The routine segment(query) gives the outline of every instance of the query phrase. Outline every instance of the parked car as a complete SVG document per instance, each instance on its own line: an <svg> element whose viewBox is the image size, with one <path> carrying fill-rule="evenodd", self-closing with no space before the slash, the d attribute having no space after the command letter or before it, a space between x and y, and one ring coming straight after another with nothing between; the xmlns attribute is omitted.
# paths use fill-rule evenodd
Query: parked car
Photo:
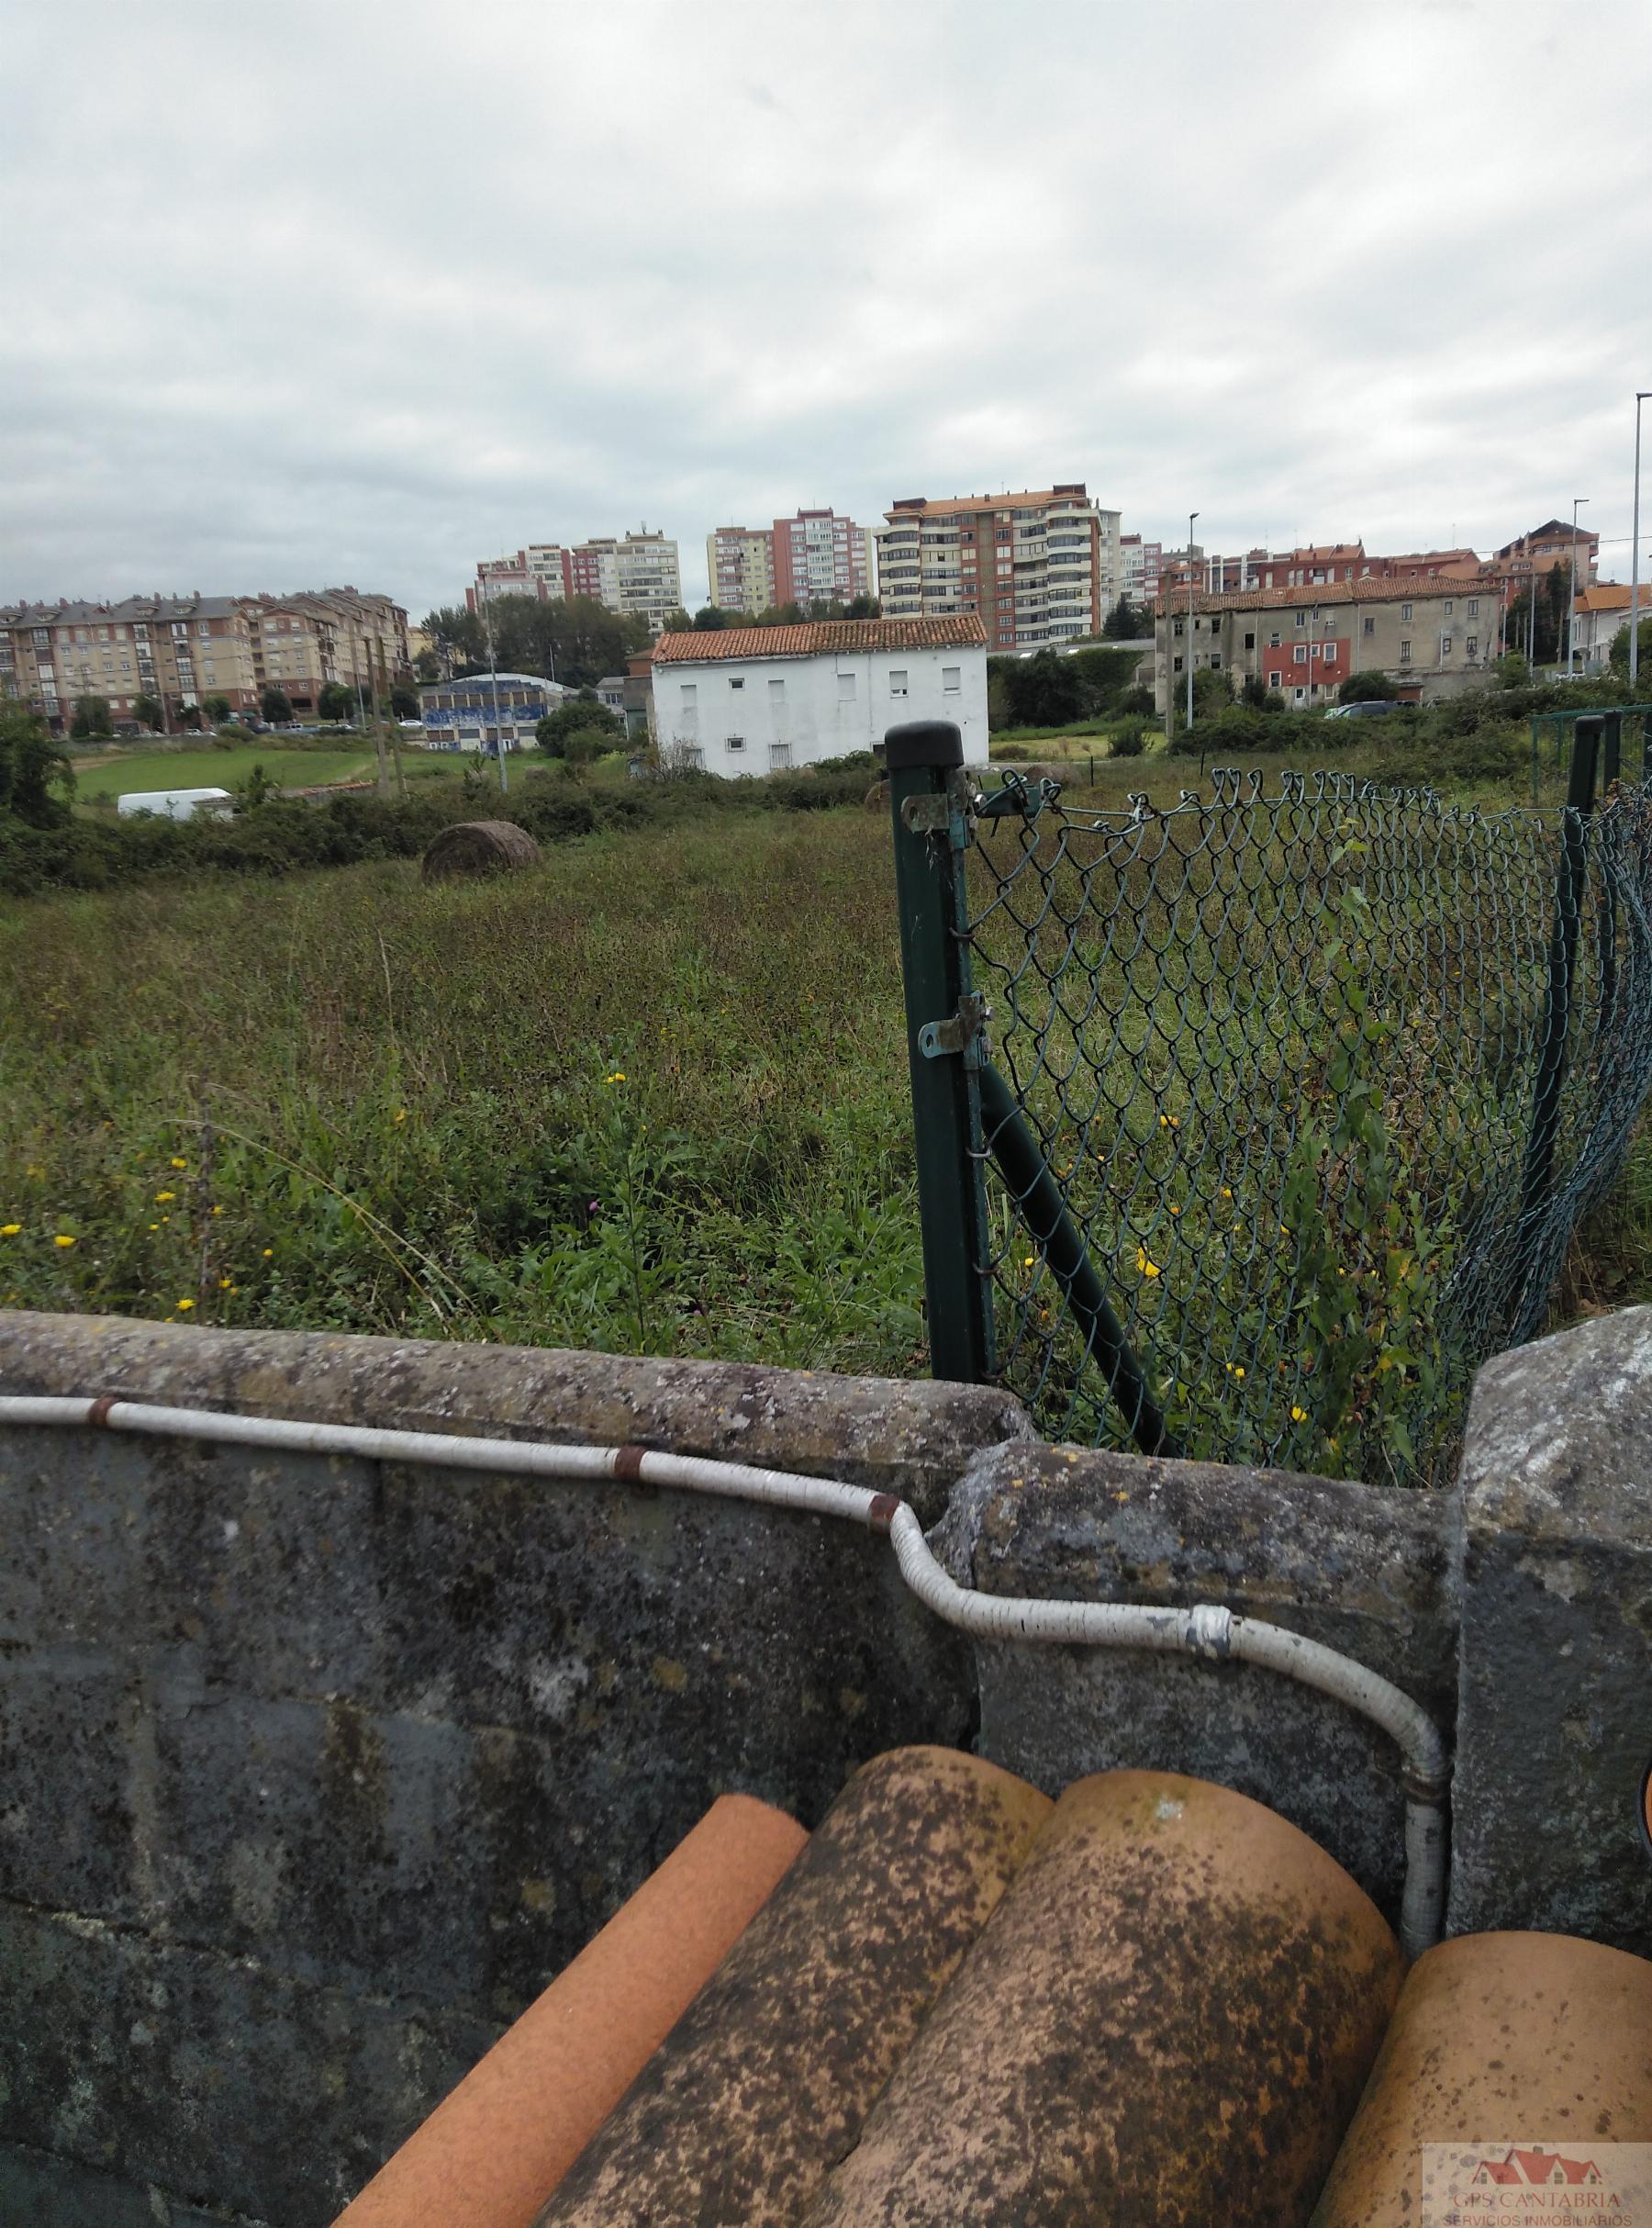
<svg viewBox="0 0 1652 2228"><path fill-rule="evenodd" d="M1398 700L1367 700L1332 708L1326 714L1326 718L1359 718L1389 716L1405 708Z"/></svg>

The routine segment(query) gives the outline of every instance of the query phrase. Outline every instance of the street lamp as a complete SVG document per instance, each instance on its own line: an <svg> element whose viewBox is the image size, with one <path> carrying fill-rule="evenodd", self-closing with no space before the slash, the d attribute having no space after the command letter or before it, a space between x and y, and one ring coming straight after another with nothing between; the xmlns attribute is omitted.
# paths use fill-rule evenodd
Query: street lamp
<svg viewBox="0 0 1652 2228"><path fill-rule="evenodd" d="M1188 544L1188 637L1185 648L1186 689L1186 727L1190 732L1193 725L1193 654L1194 610L1193 530L1199 512L1189 512Z"/></svg>
<svg viewBox="0 0 1652 2228"><path fill-rule="evenodd" d="M1574 498L1573 512L1569 588L1570 593L1568 640L1568 679L1575 677L1576 633L1576 584L1578 533L1578 509L1591 498Z"/></svg>
<svg viewBox="0 0 1652 2228"><path fill-rule="evenodd" d="M1635 417L1632 552L1632 583L1628 666L1631 700L1635 693L1638 666L1638 620L1639 599L1641 408L1641 403L1652 394L1652 390L1640 390L1635 393Z"/></svg>

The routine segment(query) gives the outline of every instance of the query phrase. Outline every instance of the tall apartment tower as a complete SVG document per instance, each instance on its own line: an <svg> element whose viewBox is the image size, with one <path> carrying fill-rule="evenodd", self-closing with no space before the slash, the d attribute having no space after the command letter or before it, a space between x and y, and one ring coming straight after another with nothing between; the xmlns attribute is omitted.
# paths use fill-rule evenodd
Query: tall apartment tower
<svg viewBox="0 0 1652 2228"><path fill-rule="evenodd" d="M846 603L857 596L873 594L875 576L874 539L871 532L828 509L799 509L793 519L774 521L772 534L776 602L783 605L794 601L806 610L811 601L837 599Z"/></svg>
<svg viewBox="0 0 1652 2228"><path fill-rule="evenodd" d="M665 616L682 602L676 543L660 532L643 531L620 537L601 537L575 545L533 544L508 556L478 563L476 581L465 590L468 606L475 611L483 599L507 595L530 595L547 601L573 596L588 597L618 613L642 613L656 635L663 630Z"/></svg>
<svg viewBox="0 0 1652 2228"><path fill-rule="evenodd" d="M707 538L708 577L711 602L723 610L758 613L777 602L775 576L775 535L773 530L730 526L714 530Z"/></svg>
<svg viewBox="0 0 1652 2228"><path fill-rule="evenodd" d="M1099 634L1121 582L1120 515L1089 500L1084 482L1055 484L1050 489L932 500L922 498L898 499L876 532L878 590L886 618L977 612L983 621L989 648L1001 654Z"/></svg>

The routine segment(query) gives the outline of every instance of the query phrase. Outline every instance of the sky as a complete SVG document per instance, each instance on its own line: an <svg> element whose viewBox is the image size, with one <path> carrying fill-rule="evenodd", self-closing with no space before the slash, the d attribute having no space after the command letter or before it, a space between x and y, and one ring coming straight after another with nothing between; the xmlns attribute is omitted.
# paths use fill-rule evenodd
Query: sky
<svg viewBox="0 0 1652 2228"><path fill-rule="evenodd" d="M0 53L0 189L7 280L0 319L0 599L356 585L424 610L458 600L480 557L647 524L677 536L689 606L704 598L706 532L826 503L874 525L893 500L1082 481L1134 532L1220 551L1361 537L1371 551L1501 543L1585 497L1605 577L1629 577L1635 389L1652 386L1652 0L1599 0L1588 10L1522 0L889 0L884 5L631 0L76 0L70 39L59 0L9 0Z"/></svg>

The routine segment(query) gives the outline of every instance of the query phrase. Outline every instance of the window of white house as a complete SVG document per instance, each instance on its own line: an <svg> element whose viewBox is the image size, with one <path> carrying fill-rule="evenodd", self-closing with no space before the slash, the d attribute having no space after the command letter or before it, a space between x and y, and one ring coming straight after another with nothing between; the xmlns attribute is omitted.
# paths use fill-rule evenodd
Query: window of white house
<svg viewBox="0 0 1652 2228"><path fill-rule="evenodd" d="M771 771L789 767L792 762L790 743L778 742L769 745L769 763Z"/></svg>
<svg viewBox="0 0 1652 2228"><path fill-rule="evenodd" d="M1409 638L1401 641L1400 649L1400 663L1404 664L1411 662L1412 645Z"/></svg>
<svg viewBox="0 0 1652 2228"><path fill-rule="evenodd" d="M961 694L961 667L955 666L942 667L943 694Z"/></svg>
<svg viewBox="0 0 1652 2228"><path fill-rule="evenodd" d="M768 694L771 704L783 702L785 694L785 677L771 677L768 682Z"/></svg>
<svg viewBox="0 0 1652 2228"><path fill-rule="evenodd" d="M837 691L840 701L854 701L856 694L856 677L853 671L840 671L837 676Z"/></svg>
<svg viewBox="0 0 1652 2228"><path fill-rule="evenodd" d="M726 746L731 753L739 753L743 751L745 747L745 737L739 735L731 735L726 738Z"/></svg>
<svg viewBox="0 0 1652 2228"><path fill-rule="evenodd" d="M697 707L698 696L698 684L681 684L681 703L686 710Z"/></svg>
<svg viewBox="0 0 1652 2228"><path fill-rule="evenodd" d="M1307 662L1308 656L1308 645L1302 644L1298 644L1293 647L1293 662L1299 664Z"/></svg>
<svg viewBox="0 0 1652 2228"><path fill-rule="evenodd" d="M892 696L905 697L908 693L908 671L904 669L891 669L889 676L889 689Z"/></svg>
<svg viewBox="0 0 1652 2228"><path fill-rule="evenodd" d="M744 677L731 677L730 683L731 689L736 691L743 689L744 684Z"/></svg>

